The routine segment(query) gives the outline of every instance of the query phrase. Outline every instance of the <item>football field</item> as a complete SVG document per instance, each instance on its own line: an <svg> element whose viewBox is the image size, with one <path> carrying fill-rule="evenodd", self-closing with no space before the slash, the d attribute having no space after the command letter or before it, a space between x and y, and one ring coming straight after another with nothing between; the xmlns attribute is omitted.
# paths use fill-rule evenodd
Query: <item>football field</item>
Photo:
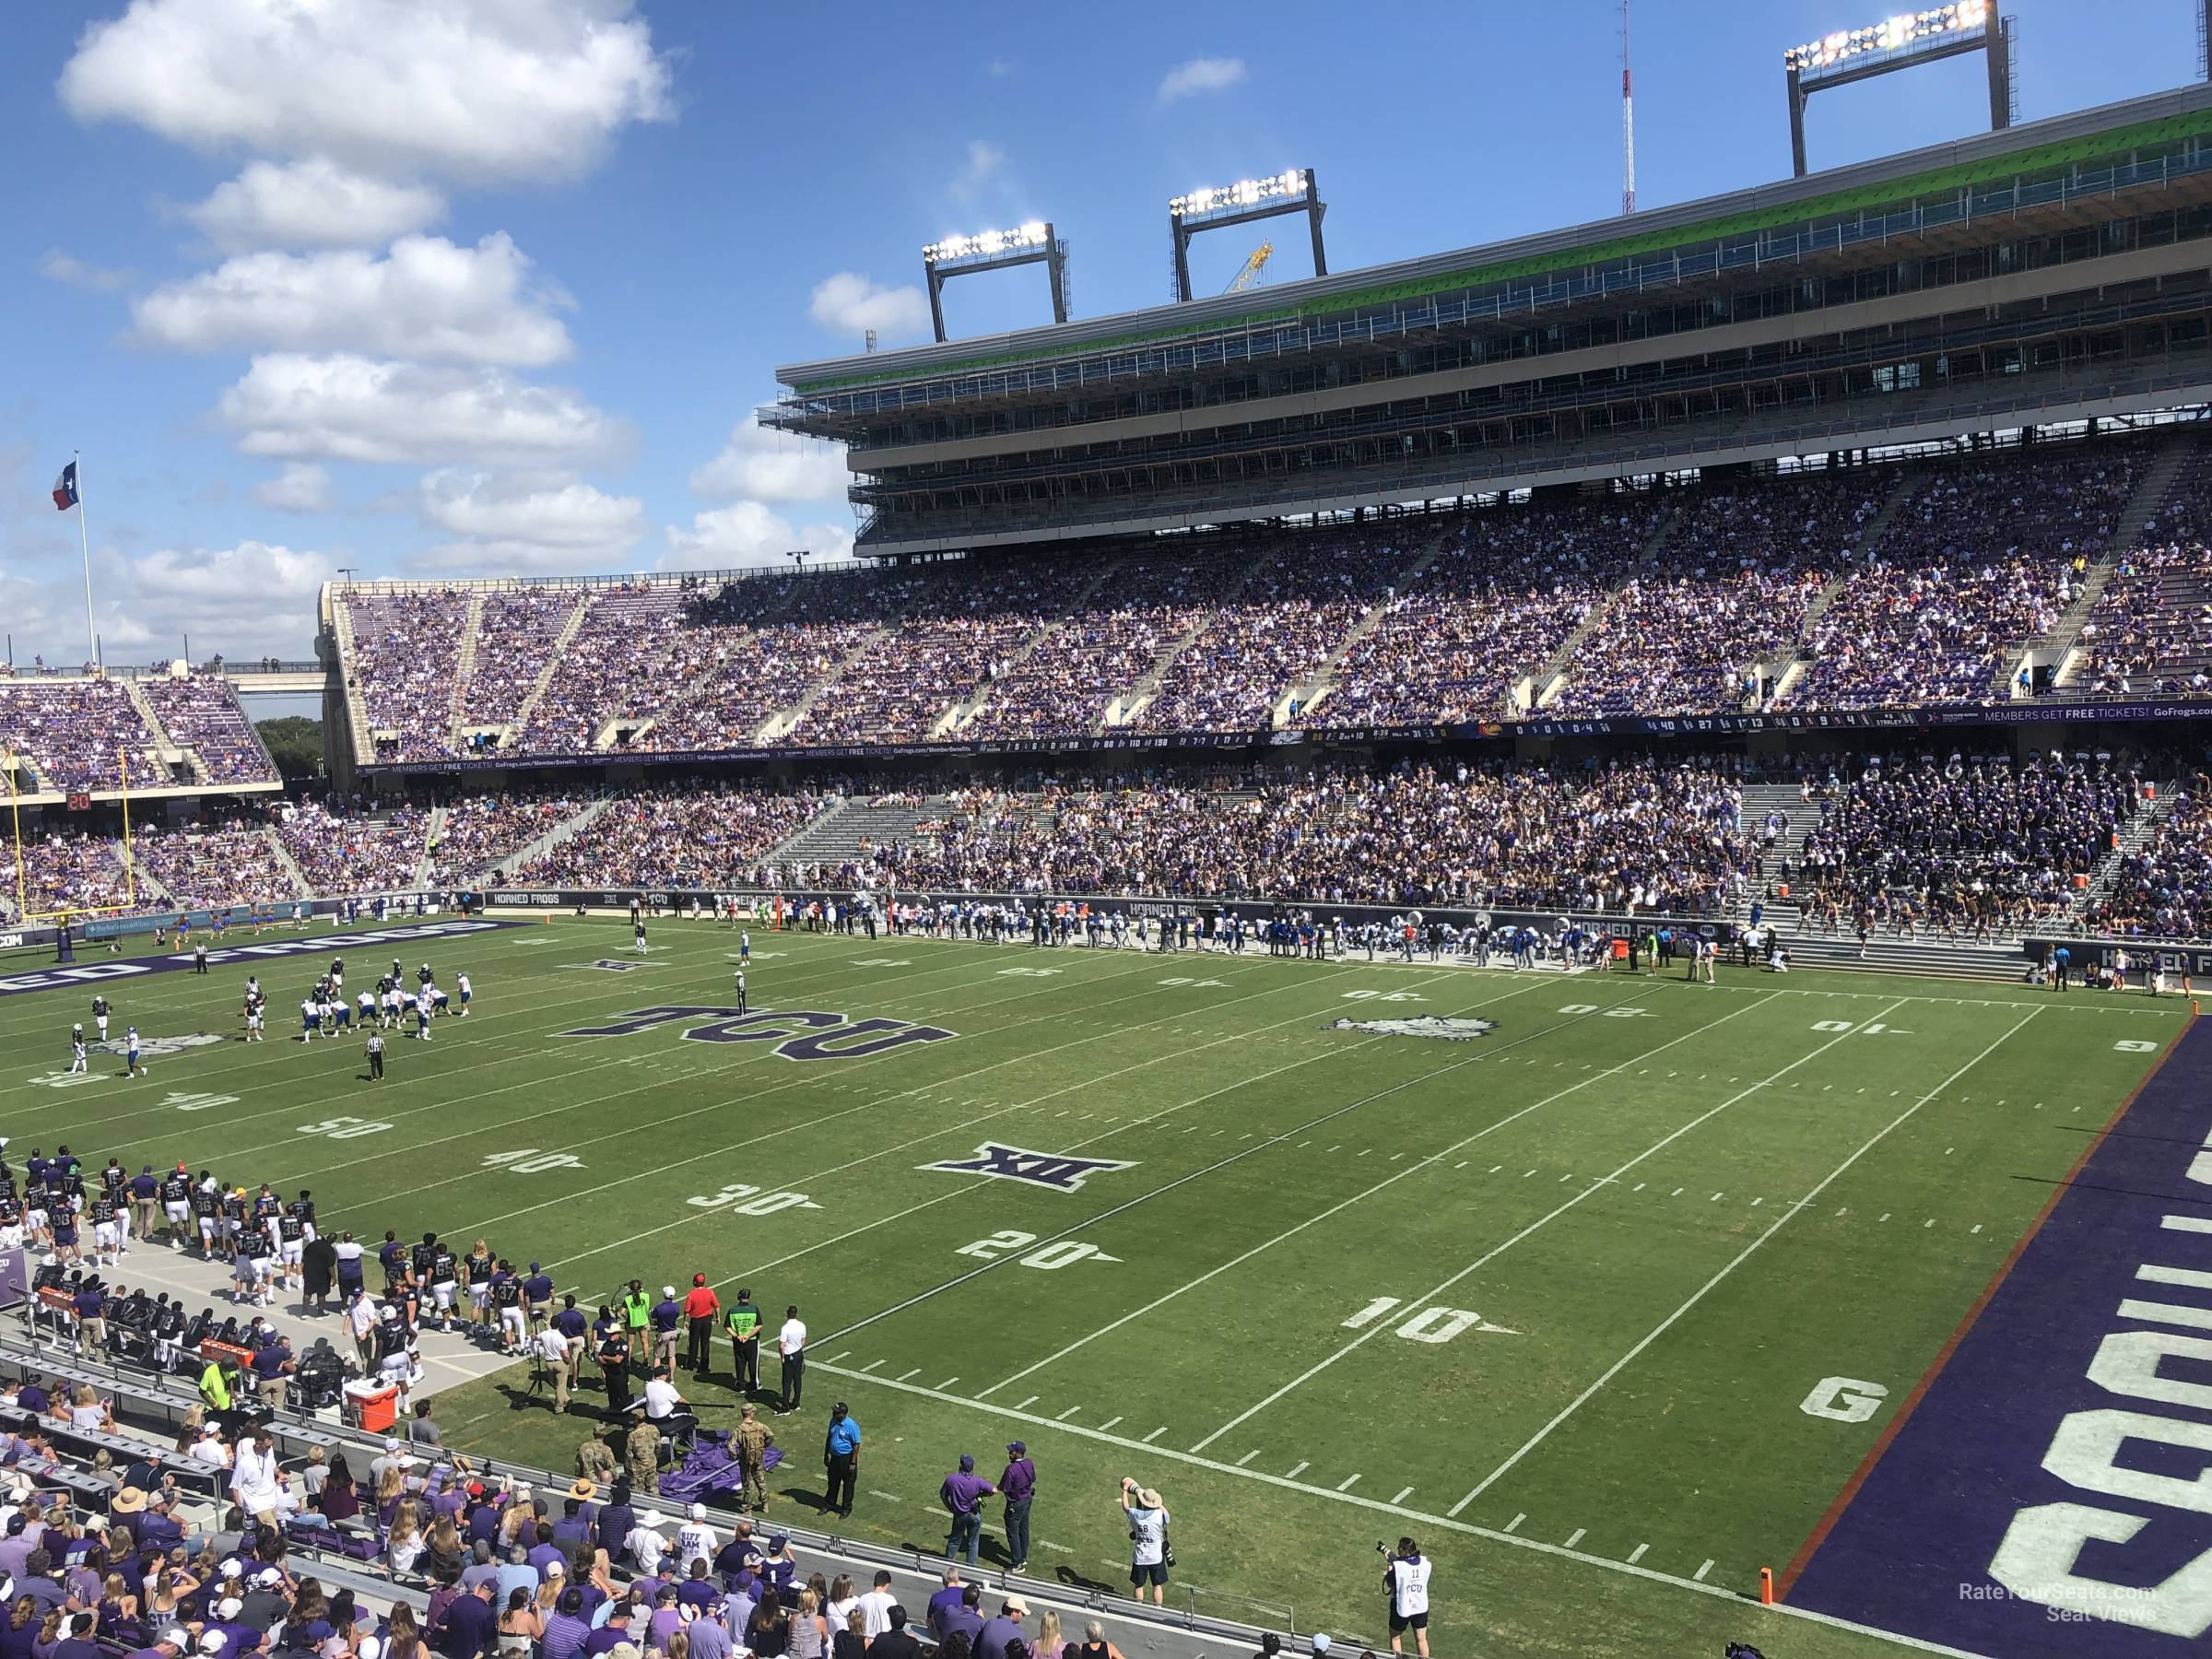
<svg viewBox="0 0 2212 1659"><path fill-rule="evenodd" d="M205 978L148 954L79 959L154 1046L149 1077L96 1053L88 1078L66 1077L68 1024L89 1019L90 983L0 980L0 1124L14 1161L36 1144L315 1189L324 1227L484 1239L597 1305L626 1281L750 1288L774 1325L794 1302L812 1331L803 1409L782 1419L771 1515L813 1525L827 1407L843 1398L865 1433L853 1537L942 1547L936 1486L964 1451L991 1477L1018 1437L1040 1465L1030 1571L1072 1585L1127 1586L1118 1477L1159 1487L1173 1519L1174 1606L1381 1642L1375 1540L1412 1534L1433 1561L1437 1653L1716 1654L1732 1639L1798 1658L1968 1648L1959 1630L1890 1620L1880 1583L1830 1571L1817 1611L1759 1608L1760 1567L1785 1583L2023 1241L2188 1020L2185 1001L1963 982L1723 968L1718 987L1660 977L853 937L751 931L750 1016L735 1013L735 934L708 923L657 922L640 958L624 919L559 916L358 943L329 930L267 942L312 949L221 959ZM399 959L474 981L470 1017L437 1020L432 1043L394 1038L384 1082L367 1082L359 1037L301 1044L296 1006L315 974L342 951L352 993ZM599 1401L587 1391L564 1422L507 1371L441 1397L448 1444L567 1470ZM240 989L252 970L271 994L268 1043L238 1042ZM708 1406L735 1400L727 1344L686 1394ZM2114 1653L2079 1625L2013 1652Z"/></svg>

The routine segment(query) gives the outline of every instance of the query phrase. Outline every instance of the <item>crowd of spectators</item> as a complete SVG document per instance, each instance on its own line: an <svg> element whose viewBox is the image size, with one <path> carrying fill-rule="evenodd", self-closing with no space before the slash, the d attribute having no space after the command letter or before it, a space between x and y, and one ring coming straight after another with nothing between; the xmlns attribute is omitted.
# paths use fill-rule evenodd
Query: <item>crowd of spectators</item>
<svg viewBox="0 0 2212 1659"><path fill-rule="evenodd" d="M46 915L64 910L122 908L131 900L116 842L108 837L57 830L47 834L26 833L19 845L22 890L18 896L13 868L0 881L0 920L19 921L26 915Z"/></svg>
<svg viewBox="0 0 2212 1659"><path fill-rule="evenodd" d="M1390 604L1371 633L1353 646L1334 676L1335 688L1301 724L1333 727L1501 718L1516 683L1544 668L1625 574L1663 522L1668 500L1642 495L1551 506L1501 504L1471 516L1448 533L1447 544Z"/></svg>
<svg viewBox="0 0 2212 1659"><path fill-rule="evenodd" d="M305 898L288 865L272 842L270 830L255 825L151 829L133 834L129 853L139 871L153 877L166 892L169 909L238 908L253 910Z"/></svg>
<svg viewBox="0 0 2212 1659"><path fill-rule="evenodd" d="M279 817L276 834L317 894L350 894L408 890L418 888L418 870L426 849L427 813L418 806L398 806L381 813L353 812L312 800L294 806Z"/></svg>
<svg viewBox="0 0 2212 1659"><path fill-rule="evenodd" d="M583 618L552 676L523 725L515 748L528 755L589 753L602 727L620 716L639 718L664 700L663 660L684 622L688 592L670 584L642 582L591 590Z"/></svg>
<svg viewBox="0 0 2212 1659"><path fill-rule="evenodd" d="M2141 476L2144 450L2107 443L2049 453L2033 452L1933 468L1914 484L1874 550L1850 571L1814 628L1807 670L1782 700L1790 707L1851 709L1988 701L2010 656L2054 627L2088 567L2110 541Z"/></svg>
<svg viewBox="0 0 2212 1659"><path fill-rule="evenodd" d="M811 793L777 794L761 789L670 784L646 787L612 803L578 833L509 873L519 883L553 887L663 886L706 888L767 880L760 863L771 850L797 832L829 803Z"/></svg>
<svg viewBox="0 0 2212 1659"><path fill-rule="evenodd" d="M1561 907L1714 913L1741 895L1757 865L1740 830L1741 794L1732 768L1722 762L1620 762L1567 769L1536 763L1402 768L1377 775L1335 767L1278 776L1165 772L1111 783L1050 778L1015 794L986 790L954 796L911 844L877 851L877 877L908 889L1229 897L1356 903Z"/></svg>
<svg viewBox="0 0 2212 1659"><path fill-rule="evenodd" d="M1817 925L1828 930L1862 924L1868 931L1968 933L1979 937L2056 920L2069 909L2076 891L2112 852L2120 830L2145 800L2145 780L2132 765L2099 759L2066 760L2055 755L2019 764L2002 757L1967 759L1955 755L1945 760L1875 759L1850 781L1831 780L1816 792L1821 817L1796 855L1773 872Z"/></svg>
<svg viewBox="0 0 2212 1659"><path fill-rule="evenodd" d="M40 785L47 790L115 790L123 783L126 761L131 778L147 782L162 778L154 756L155 738L123 682L103 677L0 679L0 747L29 760Z"/></svg>
<svg viewBox="0 0 2212 1659"><path fill-rule="evenodd" d="M2212 688L2212 468L2200 453L2192 454L2160 505L2120 559L2083 626L2080 642L2088 660L2076 678L2076 688L2103 696L2204 694Z"/></svg>
<svg viewBox="0 0 2212 1659"><path fill-rule="evenodd" d="M2194 774L2139 847L2120 856L2105 890L2089 904L2083 920L2088 929L2128 936L2187 939L2212 938L2212 779L2201 771Z"/></svg>
<svg viewBox="0 0 2212 1659"><path fill-rule="evenodd" d="M478 618L474 660L460 699L460 719L465 727L506 726L521 717L524 706L582 598L576 589L545 586L498 591L485 596Z"/></svg>
<svg viewBox="0 0 2212 1659"><path fill-rule="evenodd" d="M751 747L772 716L803 701L809 688L826 678L880 626L886 606L895 608L914 581L869 572L852 578L798 574L759 576L729 584L717 597L692 607L688 624L672 640L666 672L668 683L648 732L631 739L631 746L665 753Z"/></svg>
<svg viewBox="0 0 2212 1659"><path fill-rule="evenodd" d="M1808 605L1847 559L1893 478L1887 472L1861 469L1713 485L1685 492L1656 563L1633 571L1577 649L1567 684L1549 711L1563 715L1710 713L1743 708L1758 698L1758 669L1796 653Z"/></svg>
<svg viewBox="0 0 2212 1659"><path fill-rule="evenodd" d="M195 752L209 784L279 782L278 774L228 681L217 675L196 674L178 679L163 674L138 681L139 689L172 742Z"/></svg>
<svg viewBox="0 0 2212 1659"><path fill-rule="evenodd" d="M1418 533L1406 520L1285 537L1249 576L1233 598L1205 617L1194 638L1160 676L1156 693L1137 712L1134 726L1144 731L1233 731L1265 726L1286 696L1308 681L1336 651L1359 618L1387 595L1392 583L1411 557L1407 537Z"/></svg>
<svg viewBox="0 0 2212 1659"><path fill-rule="evenodd" d="M446 588L386 594L346 593L339 600L349 611L355 648L349 675L359 689L382 761L406 761L453 758L456 752L451 736L453 697L471 594L465 588Z"/></svg>
<svg viewBox="0 0 2212 1659"><path fill-rule="evenodd" d="M513 789L465 796L448 805L436 838L429 843L433 885L443 885L491 872L513 854L582 809L586 801L573 793L558 790Z"/></svg>

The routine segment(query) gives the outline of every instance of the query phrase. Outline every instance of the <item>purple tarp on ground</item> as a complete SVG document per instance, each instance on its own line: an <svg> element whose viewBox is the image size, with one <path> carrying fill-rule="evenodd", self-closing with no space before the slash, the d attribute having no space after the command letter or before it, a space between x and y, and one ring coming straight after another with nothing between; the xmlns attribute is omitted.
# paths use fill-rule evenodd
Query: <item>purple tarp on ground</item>
<svg viewBox="0 0 2212 1659"><path fill-rule="evenodd" d="M1929 1384L1784 1594L1790 1603L2005 1659L2169 1659L2206 1652L2212 1627L2212 1021L2193 1025L2076 1176Z"/></svg>

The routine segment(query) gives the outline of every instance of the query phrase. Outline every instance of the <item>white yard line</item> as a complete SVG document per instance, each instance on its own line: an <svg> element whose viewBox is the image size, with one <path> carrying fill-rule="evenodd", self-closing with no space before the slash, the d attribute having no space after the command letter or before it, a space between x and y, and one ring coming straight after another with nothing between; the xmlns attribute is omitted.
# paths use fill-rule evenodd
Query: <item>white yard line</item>
<svg viewBox="0 0 2212 1659"><path fill-rule="evenodd" d="M1860 1031L1856 1024L1762 1079L1744 1088L1675 1130L1611 1171L1606 1182L1613 1182L1715 1117L1815 1060ZM1593 1182L1430 1290L1410 1305L1426 1306L1603 1188L1601 1183ZM1378 1324L1331 1352L1328 1356L1195 1443L1190 1450L1199 1453L1228 1430L1248 1421L1390 1326ZM1901 999L1873 1016L1877 1020L1902 1005Z"/></svg>
<svg viewBox="0 0 2212 1659"><path fill-rule="evenodd" d="M1604 1072L1595 1073L1514 1112L1453 1144L1375 1182L1202 1275L1102 1326L979 1393L981 1399L1069 1356L1085 1346L1157 1311L1160 1307L1409 1176L1418 1173L1500 1129L1610 1077L1627 1067L1688 1041L1761 1005L1747 1002L1718 1018L1677 1036Z"/></svg>
<svg viewBox="0 0 2212 1659"><path fill-rule="evenodd" d="M1470 1496L1479 1495L1547 1439L1770 1240L1892 1132L1995 1051L2031 1020L2040 1010L2030 1009L2022 1018L1874 1134L1800 1199L1787 1208L1759 1235L1668 1315L1562 1410L1480 1482Z"/></svg>
<svg viewBox="0 0 2212 1659"><path fill-rule="evenodd" d="M1741 1607L1744 1591L1595 1555L1371 1498L1235 1465L1078 1425L1058 1423L995 1404L850 1371L835 1371L838 1375L1048 1430L1054 1430L1158 1458L1378 1513L1385 1513L1460 1534L1721 1599ZM1984 1656L1780 1602L1771 1609L1774 1615L1876 1637L1912 1650L1959 1659L1981 1659ZM1154 1436L1167 1432L1164 1425Z"/></svg>

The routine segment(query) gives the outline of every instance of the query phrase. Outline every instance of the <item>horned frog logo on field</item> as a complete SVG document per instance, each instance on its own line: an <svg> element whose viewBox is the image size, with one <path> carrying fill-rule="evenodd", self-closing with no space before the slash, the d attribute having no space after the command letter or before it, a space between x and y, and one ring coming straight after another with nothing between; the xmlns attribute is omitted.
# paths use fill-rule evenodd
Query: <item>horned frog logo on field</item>
<svg viewBox="0 0 2212 1659"><path fill-rule="evenodd" d="M1330 1029L1357 1030L1370 1034L1401 1036L1460 1041L1483 1037L1497 1029L1496 1021L1466 1017L1422 1016L1371 1019L1337 1018Z"/></svg>

